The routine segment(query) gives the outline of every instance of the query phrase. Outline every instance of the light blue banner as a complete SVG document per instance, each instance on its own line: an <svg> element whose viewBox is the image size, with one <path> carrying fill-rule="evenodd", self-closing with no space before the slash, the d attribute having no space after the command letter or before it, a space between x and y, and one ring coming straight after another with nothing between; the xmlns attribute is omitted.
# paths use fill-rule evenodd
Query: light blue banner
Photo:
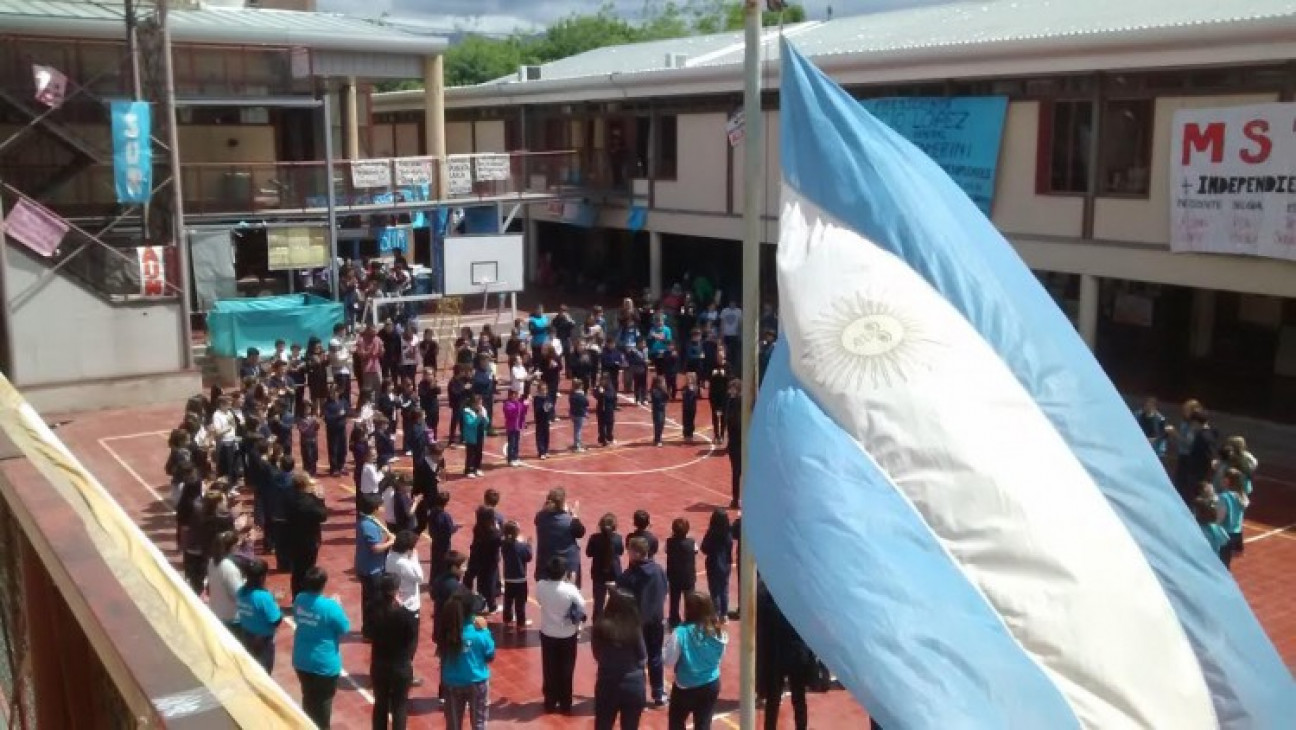
<svg viewBox="0 0 1296 730"><path fill-rule="evenodd" d="M922 150L944 170L988 217L991 213L997 167L1008 100L1005 96L981 97L904 97L863 100L863 105L872 114Z"/></svg>
<svg viewBox="0 0 1296 730"><path fill-rule="evenodd" d="M151 113L149 103L140 101L112 101L111 106L111 122L113 146L114 176L116 193L119 203L134 204L147 203L151 196L152 182Z"/></svg>

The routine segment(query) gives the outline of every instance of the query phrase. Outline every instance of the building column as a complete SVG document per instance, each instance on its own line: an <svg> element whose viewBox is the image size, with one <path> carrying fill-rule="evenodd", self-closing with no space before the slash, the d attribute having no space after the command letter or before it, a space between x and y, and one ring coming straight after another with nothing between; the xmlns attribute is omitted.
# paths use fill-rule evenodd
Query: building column
<svg viewBox="0 0 1296 730"><path fill-rule="evenodd" d="M1192 296L1190 334L1190 356L1195 359L1203 358L1211 354L1213 343L1216 308L1216 294L1215 290L1199 289L1193 289Z"/></svg>
<svg viewBox="0 0 1296 730"><path fill-rule="evenodd" d="M1099 301L1099 280L1097 276L1081 274L1077 323L1079 332L1082 338L1092 351L1096 345L1098 323Z"/></svg>
<svg viewBox="0 0 1296 730"><path fill-rule="evenodd" d="M531 216L528 208L525 220L525 255L524 266L525 272L524 277L527 283L532 283L536 281L540 263L538 245L538 221Z"/></svg>
<svg viewBox="0 0 1296 730"><path fill-rule="evenodd" d="M662 293L662 245L661 234L656 231L649 231L649 287L652 299L660 300Z"/></svg>
<svg viewBox="0 0 1296 730"><path fill-rule="evenodd" d="M424 64L425 145L427 155L438 158L441 162L438 166L438 198L444 198L448 187L445 167L446 147L444 85L444 65L443 58L440 54L425 57Z"/></svg>
<svg viewBox="0 0 1296 730"><path fill-rule="evenodd" d="M346 155L349 160L360 160L359 127L358 95L355 77L347 78L346 83L343 88L344 103L343 107L344 113L343 125L346 142Z"/></svg>

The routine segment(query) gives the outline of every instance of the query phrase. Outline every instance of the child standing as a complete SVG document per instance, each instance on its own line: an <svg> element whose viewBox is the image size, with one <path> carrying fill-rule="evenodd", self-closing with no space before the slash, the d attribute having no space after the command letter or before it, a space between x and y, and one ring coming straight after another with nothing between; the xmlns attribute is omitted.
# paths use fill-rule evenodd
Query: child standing
<svg viewBox="0 0 1296 730"><path fill-rule="evenodd" d="M607 513L599 520L599 531L588 538L585 555L591 559L590 574L593 587L593 620L597 621L601 617L609 586L614 586L622 571L621 558L624 552L624 544L622 538L617 532L617 520L615 514Z"/></svg>
<svg viewBox="0 0 1296 730"><path fill-rule="evenodd" d="M319 455L318 448L318 436L320 428L320 424L315 412L314 402L308 401L303 404L302 416L297 422L297 428L299 432L303 468L312 477L316 475Z"/></svg>
<svg viewBox="0 0 1296 730"><path fill-rule="evenodd" d="M617 405L617 393L612 375L605 372L602 382L596 392L597 419L599 428L599 440L600 446L608 446L617 445L614 434L615 418L615 413Z"/></svg>
<svg viewBox="0 0 1296 730"><path fill-rule="evenodd" d="M686 383L682 393L682 422L683 436L686 443L692 443L694 435L699 394L696 373L691 372L686 375Z"/></svg>
<svg viewBox="0 0 1296 730"><path fill-rule="evenodd" d="M480 476L480 470L484 445L483 443L488 422L483 408L481 404L481 396L474 394L469 399L467 407L463 409L461 418L463 431L462 436L466 452L465 459L464 476L471 478L476 478Z"/></svg>
<svg viewBox="0 0 1296 730"><path fill-rule="evenodd" d="M1219 496L1220 521L1229 538L1224 554L1224 564L1229 567L1233 558L1242 554L1244 550L1242 531L1244 513L1250 502L1244 491L1242 473L1235 469L1229 469L1224 478L1224 490Z"/></svg>
<svg viewBox="0 0 1296 730"><path fill-rule="evenodd" d="M641 405L647 402L647 386L648 354L645 341L640 339L631 347L627 349L626 357L631 378L634 398L636 405Z"/></svg>
<svg viewBox="0 0 1296 730"><path fill-rule="evenodd" d="M428 531L431 545L430 550L430 569L433 575L439 575L445 567L446 557L451 550L451 543L453 535L458 529L447 509L451 496L448 491L439 491L431 499L431 509L428 516Z"/></svg>
<svg viewBox="0 0 1296 730"><path fill-rule="evenodd" d="M683 596L695 590L696 582L696 570L695 557L698 550L693 539L688 536L690 525L686 518L676 518L672 523L672 535L666 540L666 571L669 590L669 625L673 628L681 624L680 605Z"/></svg>
<svg viewBox="0 0 1296 730"><path fill-rule="evenodd" d="M385 466L392 461L396 454L395 443L394 425L385 415L379 414L374 417L374 441L377 463L380 468Z"/></svg>
<svg viewBox="0 0 1296 730"><path fill-rule="evenodd" d="M449 432L447 442L450 447L454 445L456 432L461 431L462 421L462 413L470 386L463 366L457 366L456 371L447 386L447 393L450 416Z"/></svg>
<svg viewBox="0 0 1296 730"><path fill-rule="evenodd" d="M666 407L670 397L666 387L666 383L664 377L658 376L654 381L650 395L654 445L659 448L663 446L663 434L666 417Z"/></svg>
<svg viewBox="0 0 1296 730"><path fill-rule="evenodd" d="M339 394L337 384L332 384L329 389L323 412L329 464L329 477L335 477L340 476L344 470L346 458L346 423L348 412L347 402Z"/></svg>
<svg viewBox="0 0 1296 730"><path fill-rule="evenodd" d="M569 396L569 416L572 422L573 438L572 452L584 452L585 448L582 441L582 432L584 423L588 413L589 405L589 400L585 392L585 385L580 379L573 382L572 391Z"/></svg>
<svg viewBox="0 0 1296 730"><path fill-rule="evenodd" d="M439 398L441 389L436 380L435 371L431 368L424 368L423 377L418 386L417 394L419 406L424 413L428 429L432 432L434 441L439 425Z"/></svg>
<svg viewBox="0 0 1296 730"><path fill-rule="evenodd" d="M1200 496L1195 499L1193 504L1194 514L1201 530L1212 550L1227 567L1229 560L1228 552L1229 535L1218 522L1218 505L1207 496Z"/></svg>
<svg viewBox="0 0 1296 730"><path fill-rule="evenodd" d="M726 430L726 413L728 402L729 377L723 354L718 354L716 366L710 371L708 389L712 415L713 440L716 445L721 445L725 442Z"/></svg>
<svg viewBox="0 0 1296 730"><path fill-rule="evenodd" d="M535 439L537 452L539 460L546 460L550 445L550 426L554 419L554 404L547 391L547 386L542 382L537 383L533 400L535 429Z"/></svg>
<svg viewBox="0 0 1296 730"><path fill-rule="evenodd" d="M465 717L470 717L469 725L472 730L485 730L487 726L490 670L488 666L495 656L494 641L483 617L472 615L472 594L458 593L450 598L437 613L437 627L436 644L441 666L441 681L446 693L445 704L446 726L449 730L461 730Z"/></svg>
<svg viewBox="0 0 1296 730"><path fill-rule="evenodd" d="M504 594L503 615L505 630L515 624L519 633L532 623L526 620L526 606L528 598L527 575L527 564L532 560L532 549L529 543L521 536L518 522L510 521L504 525L503 531L504 537L500 550L503 573Z"/></svg>
<svg viewBox="0 0 1296 730"><path fill-rule="evenodd" d="M528 406L525 402L521 400L519 391L510 388L507 393L507 398L503 406L503 412L506 429L507 446L506 457L509 466L516 467L521 465L519 455L521 434L525 425Z"/></svg>
<svg viewBox="0 0 1296 730"><path fill-rule="evenodd" d="M701 332L699 328L693 328L690 333L690 338L685 347L685 364L688 372L693 373L699 380L705 376L705 356Z"/></svg>
<svg viewBox="0 0 1296 730"><path fill-rule="evenodd" d="M728 615L728 595L733 556L733 538L731 525L726 510L716 509L712 514L708 528L702 540L701 551L706 557L705 566L709 593L714 601L719 616L724 617Z"/></svg>
<svg viewBox="0 0 1296 730"><path fill-rule="evenodd" d="M655 557L659 550L659 541L655 534L650 530L651 522L650 514L646 510L641 509L634 511L633 518L633 524L635 528L626 539L642 538L646 541L647 549L647 555L650 557Z"/></svg>
<svg viewBox="0 0 1296 730"><path fill-rule="evenodd" d="M491 507L484 504L477 508L469 554L468 577L465 582L465 586L471 589L475 586L477 594L485 599L488 610L493 613L497 606L500 571L500 550L502 542L502 534L497 518L497 512Z"/></svg>
<svg viewBox="0 0 1296 730"><path fill-rule="evenodd" d="M678 377L680 370L680 359L675 342L671 341L667 345L666 353L661 357L658 373L665 378L667 390L672 400L676 397L678 390Z"/></svg>

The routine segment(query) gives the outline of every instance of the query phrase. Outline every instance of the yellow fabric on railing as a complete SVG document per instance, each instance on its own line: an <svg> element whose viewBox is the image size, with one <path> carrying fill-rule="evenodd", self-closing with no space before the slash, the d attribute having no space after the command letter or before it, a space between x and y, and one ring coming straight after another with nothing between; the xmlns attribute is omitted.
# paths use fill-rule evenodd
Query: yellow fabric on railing
<svg viewBox="0 0 1296 730"><path fill-rule="evenodd" d="M202 684L179 696L149 698L162 716L191 714L194 710L220 704L242 728L311 728L311 721L284 690L258 665L182 580L163 555L90 472L72 454L8 380L0 374L0 427L24 456L40 471L81 520L82 526L114 576L166 644ZM133 682L132 678L114 677L115 682ZM123 654L129 654L129 647L119 647Z"/></svg>

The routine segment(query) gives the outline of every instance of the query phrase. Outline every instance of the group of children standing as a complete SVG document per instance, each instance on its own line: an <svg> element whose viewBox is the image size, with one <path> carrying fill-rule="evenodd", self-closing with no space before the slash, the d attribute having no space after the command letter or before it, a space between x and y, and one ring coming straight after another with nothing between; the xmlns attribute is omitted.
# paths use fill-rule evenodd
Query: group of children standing
<svg viewBox="0 0 1296 730"><path fill-rule="evenodd" d="M1222 439L1208 412L1198 400L1190 399L1182 405L1178 424L1171 424L1161 412L1156 398L1148 398L1136 413L1136 418L1143 433L1172 476L1176 489L1191 509L1207 541L1226 566L1244 552L1243 526L1245 513L1250 504L1258 460L1248 449L1245 439L1240 435Z"/></svg>

